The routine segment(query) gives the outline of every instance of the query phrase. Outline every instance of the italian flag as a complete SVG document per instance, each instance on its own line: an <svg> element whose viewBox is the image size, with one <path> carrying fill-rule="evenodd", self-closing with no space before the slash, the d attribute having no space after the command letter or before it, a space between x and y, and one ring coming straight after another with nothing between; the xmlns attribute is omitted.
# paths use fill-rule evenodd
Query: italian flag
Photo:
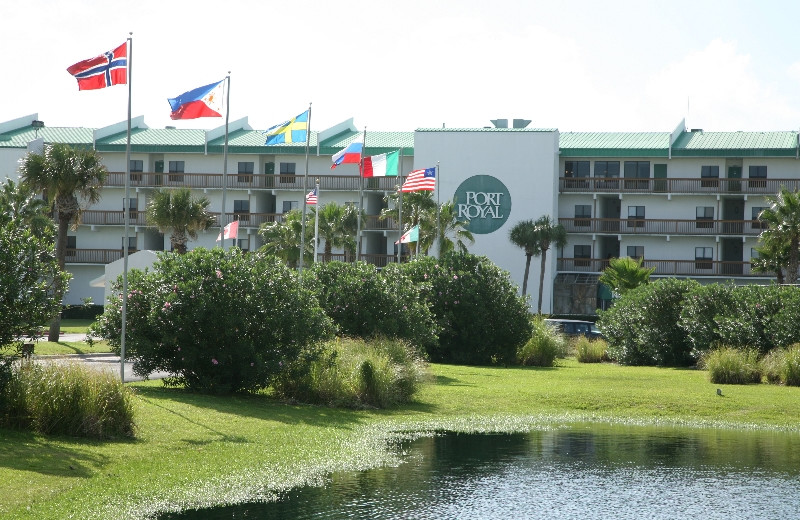
<svg viewBox="0 0 800 520"><path fill-rule="evenodd" d="M398 168L399 150L385 154L367 157L363 158L362 177L377 177L398 176Z"/></svg>

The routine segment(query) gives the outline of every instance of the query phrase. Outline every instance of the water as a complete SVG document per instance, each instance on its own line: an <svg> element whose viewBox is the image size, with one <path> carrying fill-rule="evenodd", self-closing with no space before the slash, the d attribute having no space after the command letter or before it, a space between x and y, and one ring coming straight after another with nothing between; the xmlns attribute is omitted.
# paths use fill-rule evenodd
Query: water
<svg viewBox="0 0 800 520"><path fill-rule="evenodd" d="M252 504L162 516L171 519L219 519L242 518L273 519L464 519L536 518L559 519L770 519L797 518L800 512L800 436L786 433L583 425L565 429L505 435L475 435L451 434L420 439L403 445L404 463L397 467L332 475L325 487L305 487L289 492L277 502Z"/></svg>

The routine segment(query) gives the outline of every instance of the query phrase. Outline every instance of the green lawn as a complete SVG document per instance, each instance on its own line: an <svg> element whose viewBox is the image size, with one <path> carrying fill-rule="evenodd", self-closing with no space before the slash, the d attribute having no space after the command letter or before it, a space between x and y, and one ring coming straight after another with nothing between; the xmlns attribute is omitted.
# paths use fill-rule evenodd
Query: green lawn
<svg viewBox="0 0 800 520"><path fill-rule="evenodd" d="M432 365L433 381L424 387L412 404L390 410L345 410L280 403L266 396L217 397L164 389L159 382L134 383L138 431L136 440L104 442L54 438L0 429L0 518L138 518L159 510L241 501L306 482L329 471L366 468L384 463L393 457L383 447L393 432L441 430L470 431L527 431L539 425L589 420L649 424L659 423L722 428L755 428L800 431L800 388L767 385L731 386L710 384L704 371L615 366L610 364L584 365L568 359L553 369L496 368Z"/></svg>

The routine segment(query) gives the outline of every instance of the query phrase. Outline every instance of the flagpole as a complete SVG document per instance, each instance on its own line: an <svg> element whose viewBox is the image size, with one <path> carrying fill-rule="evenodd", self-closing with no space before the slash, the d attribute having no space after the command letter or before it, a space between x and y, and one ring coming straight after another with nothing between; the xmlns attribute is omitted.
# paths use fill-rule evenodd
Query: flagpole
<svg viewBox="0 0 800 520"><path fill-rule="evenodd" d="M131 145L131 117L132 79L131 75L132 71L132 32L127 40L128 44L127 49L127 68L126 77L128 88L127 127L126 150L125 189L124 226L123 261L123 280L121 322L120 357L120 381L124 383L125 377L124 369L126 340L126 320L128 296L128 288L127 277L128 271L129 239L130 213L130 167Z"/></svg>
<svg viewBox="0 0 800 520"><path fill-rule="evenodd" d="M223 151L222 202L222 208L220 220L221 246L224 251L225 247L225 227L227 223L226 206L227 169L229 130L229 115L230 93L230 75L231 71L228 71L228 75L226 76L227 84L226 110L225 123L225 135Z"/></svg>
<svg viewBox="0 0 800 520"><path fill-rule="evenodd" d="M439 161L437 161L435 176L435 183L437 198L437 227L436 238L437 242L438 250L437 258L441 259L441 249L442 249L440 213L440 192L438 184L439 179L440 169Z"/></svg>
<svg viewBox="0 0 800 520"><path fill-rule="evenodd" d="M402 218L402 214L403 190L402 192L403 178L401 173L400 176L400 187L398 195L399 195L398 218L398 222L400 241L402 238L403 233ZM398 243L397 256L397 264L401 263L402 253L402 242ZM401 148L400 155L400 159L401 167L402 169L402 163L404 148Z"/></svg>
<svg viewBox="0 0 800 520"><path fill-rule="evenodd" d="M319 222L320 203L320 199L319 178L317 178L315 192L316 192L317 200L315 207L315 223L314 246L314 256L313 261L315 264L317 260L318 250Z"/></svg>
<svg viewBox="0 0 800 520"><path fill-rule="evenodd" d="M357 216L357 240L356 261L359 261L361 256L361 216L363 209L363 159L366 152L366 138L367 128L365 125L363 133L363 140L361 157L359 161L359 206Z"/></svg>
<svg viewBox="0 0 800 520"><path fill-rule="evenodd" d="M310 101L308 112L306 135L305 158L305 169L303 186L303 190L301 196L305 198L306 193L305 192L308 186L309 147L311 119L311 108L312 104ZM300 249L299 264L299 272L302 273L304 262L304 257L305 239L306 227L307 203L303 200Z"/></svg>

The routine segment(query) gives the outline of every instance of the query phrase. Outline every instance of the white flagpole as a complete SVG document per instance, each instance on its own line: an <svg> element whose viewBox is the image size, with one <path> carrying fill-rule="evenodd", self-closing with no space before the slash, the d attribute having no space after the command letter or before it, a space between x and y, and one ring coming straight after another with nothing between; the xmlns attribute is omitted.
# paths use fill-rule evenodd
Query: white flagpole
<svg viewBox="0 0 800 520"><path fill-rule="evenodd" d="M317 201L315 207L315 223L314 246L314 257L313 261L316 262L318 254L319 232L319 220L320 204L320 200L319 177L316 180L316 191Z"/></svg>
<svg viewBox="0 0 800 520"><path fill-rule="evenodd" d="M123 256L123 286L121 318L120 361L120 372L121 382L124 383L125 377L124 369L126 341L126 321L128 294L128 287L127 279L128 269L130 210L130 166L131 144L131 129L132 57L132 31L129 34L127 49L127 67L126 78L128 86L127 128L126 151L125 186L124 227Z"/></svg>
<svg viewBox="0 0 800 520"><path fill-rule="evenodd" d="M305 169L302 195L304 198L306 194L305 190L308 189L308 176L309 154L310 129L311 121L311 107L312 103L310 101L308 111L306 137L305 156ZM307 203L303 200L302 218L301 227L300 253L299 260L299 267L298 271L302 273L304 262L305 237L306 225ZM287 130L291 133L291 127Z"/></svg>
<svg viewBox="0 0 800 520"><path fill-rule="evenodd" d="M367 131L365 126L363 134L363 139L361 157L359 163L359 206L357 216L357 240L356 261L360 261L361 251L361 214L363 210L363 161L366 150L366 135Z"/></svg>
<svg viewBox="0 0 800 520"><path fill-rule="evenodd" d="M229 115L230 93L230 71L228 71L228 76L226 76L227 84L226 114L225 123L225 136L223 152L222 203L222 207L220 223L221 235L221 246L224 251L225 245L225 226L227 225L226 204L227 167L229 127Z"/></svg>
<svg viewBox="0 0 800 520"><path fill-rule="evenodd" d="M400 189L398 195L399 195L398 218L399 235L401 240L403 235L402 216L402 211L403 193L402 189L403 181L402 174L400 174ZM402 243L399 242L397 252L397 264L401 263L402 255ZM402 163L403 153L404 149L402 147L400 155L401 157L400 162L402 168Z"/></svg>
<svg viewBox="0 0 800 520"><path fill-rule="evenodd" d="M440 169L438 160L437 163L435 173L435 185L437 197L437 231L436 238L438 249L438 253L437 258L441 258L442 243L440 215L440 192L438 184L439 179Z"/></svg>

